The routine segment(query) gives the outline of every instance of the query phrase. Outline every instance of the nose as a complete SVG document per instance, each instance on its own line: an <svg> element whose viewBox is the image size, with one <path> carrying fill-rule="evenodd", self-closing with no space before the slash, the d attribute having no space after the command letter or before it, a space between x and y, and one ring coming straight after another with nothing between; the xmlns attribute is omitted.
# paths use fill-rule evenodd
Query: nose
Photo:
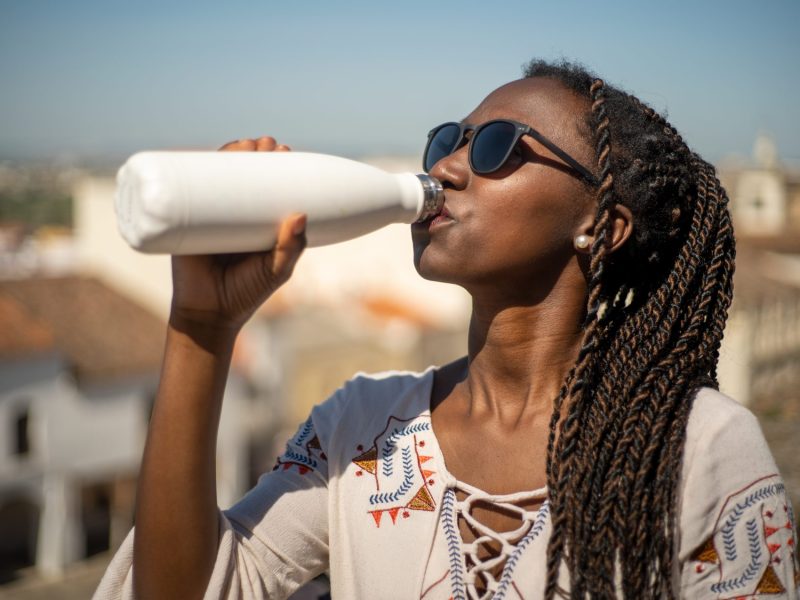
<svg viewBox="0 0 800 600"><path fill-rule="evenodd" d="M445 188L461 190L467 186L471 173L468 161L468 145L464 144L463 146L451 154L446 156L441 159L430 169L429 174L439 180Z"/></svg>

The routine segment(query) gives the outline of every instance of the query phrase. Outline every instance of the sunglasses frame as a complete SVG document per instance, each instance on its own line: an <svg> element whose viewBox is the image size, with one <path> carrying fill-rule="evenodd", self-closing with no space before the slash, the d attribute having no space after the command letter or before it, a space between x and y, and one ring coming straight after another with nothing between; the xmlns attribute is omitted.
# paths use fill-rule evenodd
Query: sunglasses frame
<svg viewBox="0 0 800 600"><path fill-rule="evenodd" d="M468 153L470 167L474 173L484 175L496 172L504 165L521 138L526 135L531 136L575 170L585 181L595 187L599 185L597 178L586 168L542 134L529 125L509 119L494 119L475 126L467 123L451 122L444 123L432 129L428 134L428 139L423 156L423 170L428 171L425 167L432 140L437 133L445 127L454 125L460 129L456 144L446 157L450 155L462 146L465 133L473 130L473 134L468 142L469 146ZM475 168L472 154L474 149L473 142L484 128L497 122L514 125L515 129L515 135L502 160L496 168L489 170L480 170Z"/></svg>

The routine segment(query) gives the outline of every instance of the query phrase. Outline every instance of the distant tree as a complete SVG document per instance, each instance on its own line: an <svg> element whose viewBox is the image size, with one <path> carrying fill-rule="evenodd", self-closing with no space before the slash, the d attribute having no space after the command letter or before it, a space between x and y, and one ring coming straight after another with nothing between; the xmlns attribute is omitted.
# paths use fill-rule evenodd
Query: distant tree
<svg viewBox="0 0 800 600"><path fill-rule="evenodd" d="M23 189L9 190L0 190L0 223L7 222L21 222L34 229L44 225L56 225L72 227L72 197L68 192L52 188L46 189L32 187Z"/></svg>

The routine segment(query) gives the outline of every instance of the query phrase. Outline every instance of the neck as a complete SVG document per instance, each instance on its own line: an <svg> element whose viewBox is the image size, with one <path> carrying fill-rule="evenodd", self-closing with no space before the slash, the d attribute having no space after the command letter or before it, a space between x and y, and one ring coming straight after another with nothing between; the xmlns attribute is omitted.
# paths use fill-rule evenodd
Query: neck
<svg viewBox="0 0 800 600"><path fill-rule="evenodd" d="M511 302L473 296L473 308L469 331L468 374L466 379L467 409L470 417L490 420L506 428L514 428L550 417L554 400L577 357L583 335L580 325L584 314L584 301L573 293L568 296L553 290L546 298L534 304L517 301Z"/></svg>

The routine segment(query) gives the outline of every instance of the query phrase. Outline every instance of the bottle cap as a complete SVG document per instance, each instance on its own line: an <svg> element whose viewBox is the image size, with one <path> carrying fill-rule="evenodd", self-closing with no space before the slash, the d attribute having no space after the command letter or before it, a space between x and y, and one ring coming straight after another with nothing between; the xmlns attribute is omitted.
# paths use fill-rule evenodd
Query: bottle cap
<svg viewBox="0 0 800 600"><path fill-rule="evenodd" d="M420 222L430 218L438 214L441 210L444 203L444 194L443 187L439 180L427 174L418 174L417 176L422 184L423 192L423 201L415 222Z"/></svg>

